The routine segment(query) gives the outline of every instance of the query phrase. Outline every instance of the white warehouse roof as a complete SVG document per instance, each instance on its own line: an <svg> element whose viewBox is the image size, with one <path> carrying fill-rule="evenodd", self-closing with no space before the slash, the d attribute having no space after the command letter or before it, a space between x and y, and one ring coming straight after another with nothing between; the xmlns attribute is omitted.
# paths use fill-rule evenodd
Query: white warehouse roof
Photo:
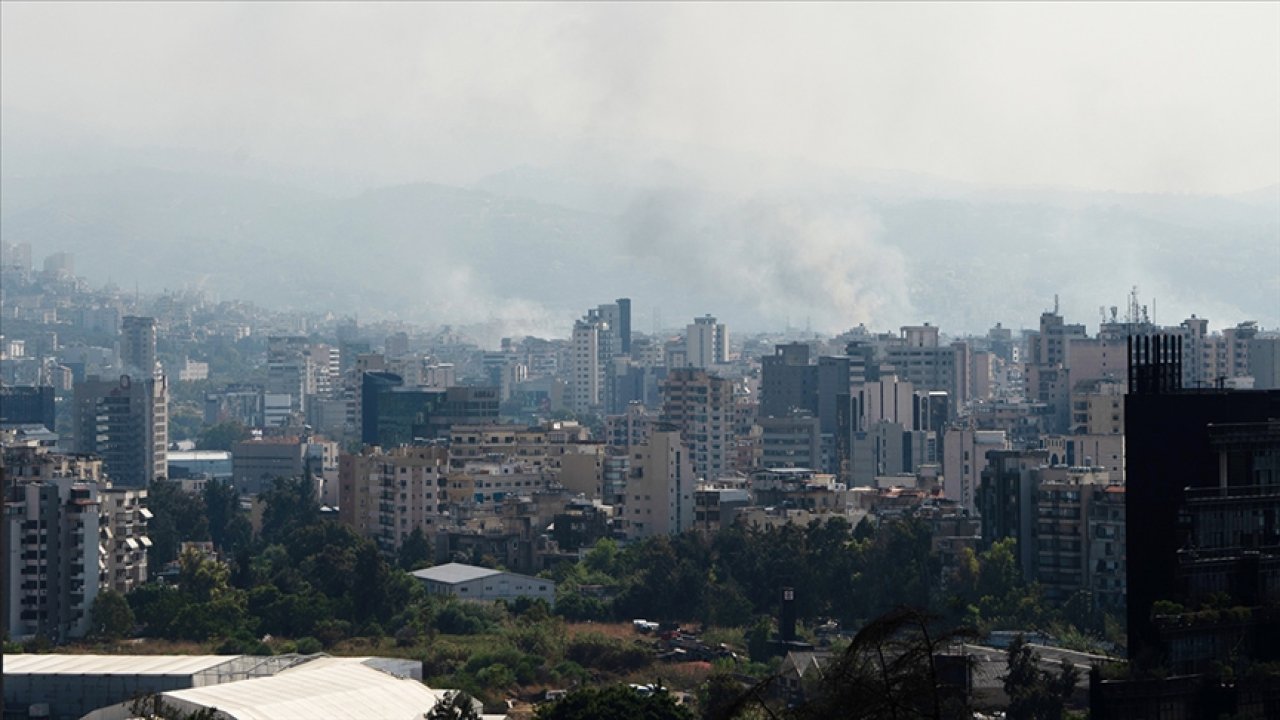
<svg viewBox="0 0 1280 720"><path fill-rule="evenodd" d="M197 674L243 657L239 655L201 655L193 656L159 655L24 654L6 654L3 658L3 671L6 676L11 675L188 675Z"/></svg>
<svg viewBox="0 0 1280 720"><path fill-rule="evenodd" d="M317 658L273 676L211 686L166 692L163 698L187 713L204 708L217 708L219 716L235 720L313 720L320 717L350 720L420 720L444 695L444 691L434 690L419 682L409 679L401 679L363 664L359 658Z"/></svg>
<svg viewBox="0 0 1280 720"><path fill-rule="evenodd" d="M452 584L466 582L502 574L502 571L465 564L451 562L446 564L417 570L412 573L417 579Z"/></svg>

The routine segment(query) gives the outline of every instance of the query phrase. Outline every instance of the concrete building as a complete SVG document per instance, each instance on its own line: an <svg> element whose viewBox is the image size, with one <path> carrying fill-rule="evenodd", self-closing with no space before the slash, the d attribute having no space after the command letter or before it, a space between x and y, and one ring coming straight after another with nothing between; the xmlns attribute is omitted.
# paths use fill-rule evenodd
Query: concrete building
<svg viewBox="0 0 1280 720"><path fill-rule="evenodd" d="M767 417L759 419L758 423L762 430L761 443L760 466L765 469L782 468L813 468L822 469L830 465L829 460L823 453L822 436L819 419L807 413L797 413L786 417Z"/></svg>
<svg viewBox="0 0 1280 720"><path fill-rule="evenodd" d="M552 580L457 563L448 563L415 571L411 574L423 583L429 594L449 596L460 599L487 602L502 600L509 602L521 597L543 600L554 608L556 583Z"/></svg>
<svg viewBox="0 0 1280 720"><path fill-rule="evenodd" d="M317 484L317 492L323 492L323 483L336 479L335 473L338 467L338 444L322 438L284 435L262 437L236 443L232 451L232 482L241 494L256 495L271 488L276 478L300 478L309 472Z"/></svg>
<svg viewBox="0 0 1280 720"><path fill-rule="evenodd" d="M982 538L984 549L998 540L1012 538L1016 539L1019 565L1025 579L1033 579L1035 570L1035 530L1038 478L1035 471L1047 465L1048 453L1043 450L988 451L988 468L982 473L978 493L978 506L982 523Z"/></svg>
<svg viewBox="0 0 1280 720"><path fill-rule="evenodd" d="M753 504L760 506L779 506L788 509L803 510L813 514L844 514L850 504L846 486L836 481L835 476L816 472L809 468L778 468L771 470L764 470L751 474L749 488Z"/></svg>
<svg viewBox="0 0 1280 720"><path fill-rule="evenodd" d="M469 463L478 461L501 462L515 462L538 471L560 469L563 457L581 453L594 456L596 452L595 444L591 442L589 428L574 421L549 421L540 426L529 427L512 424L460 424L452 426L449 431L450 462L453 468L460 469Z"/></svg>
<svg viewBox="0 0 1280 720"><path fill-rule="evenodd" d="M648 443L632 449L630 474L627 480L622 508L628 538L635 538L677 534L691 527L694 521L694 493L697 481L690 454L681 438L681 433L672 426L659 425L652 430Z"/></svg>
<svg viewBox="0 0 1280 720"><path fill-rule="evenodd" d="M1259 390L1280 389L1280 336L1253 337L1249 342L1248 359L1248 374L1254 378L1254 388Z"/></svg>
<svg viewBox="0 0 1280 720"><path fill-rule="evenodd" d="M976 512L976 494L980 478L987 465L987 453L991 450L1009 450L1008 435L1003 431L988 431L963 428L949 428L944 433L942 464L944 496L949 500L957 503L971 514Z"/></svg>
<svg viewBox="0 0 1280 720"><path fill-rule="evenodd" d="M266 393L277 395L289 395L289 411L305 417L307 396L316 393L316 365L311 357L308 338L298 336L270 336L268 340L268 357ZM328 358L324 357L324 367L328 367Z"/></svg>
<svg viewBox="0 0 1280 720"><path fill-rule="evenodd" d="M1035 553L1032 574L1027 578L1040 582L1045 589L1046 601L1060 605L1078 591L1088 591L1092 587L1094 559L1090 553L1095 549L1090 531L1098 528L1092 518L1099 499L1111 484L1107 472L1098 469L1067 467L1046 467L1036 473L1036 496L1033 540ZM1116 560L1114 545L1111 560Z"/></svg>
<svg viewBox="0 0 1280 720"><path fill-rule="evenodd" d="M938 328L927 324L922 326L903 326L899 340L884 345L884 359L898 377L925 391L946 392L953 402L952 414L969 399L970 366L969 347L965 342L955 342L948 345L940 345Z"/></svg>
<svg viewBox="0 0 1280 720"><path fill-rule="evenodd" d="M1158 601L1171 601L1191 610L1215 592L1224 592L1233 606L1260 608L1276 601L1280 536L1272 519L1280 512L1280 495L1275 494L1276 458L1280 456L1280 390L1236 391L1180 388L1182 369L1169 337L1156 337L1133 348L1129 394L1125 398L1127 604L1130 658L1161 662L1173 672L1203 672L1230 647L1242 657L1258 662L1280 661L1280 649L1274 643L1254 641L1280 633L1272 614L1254 611L1243 621L1204 622L1178 615L1161 620L1151 610Z"/></svg>
<svg viewBox="0 0 1280 720"><path fill-rule="evenodd" d="M661 420L678 428L690 453L694 471L699 478L713 480L736 470L734 419L735 406L732 381L696 368L673 368L661 385L663 401Z"/></svg>
<svg viewBox="0 0 1280 720"><path fill-rule="evenodd" d="M101 460L88 456L59 454L34 445L4 448L4 463L10 483L4 492L5 508L3 523L6 553L3 601L4 630L17 639L43 635L57 642L83 636L89 628L89 611L99 591L108 587L124 594L147 580L146 548L151 544L145 533L150 514L143 506L146 490L110 487Z"/></svg>
<svg viewBox="0 0 1280 720"><path fill-rule="evenodd" d="M1123 435L1107 434L1097 435L1042 435L1040 443L1042 448L1049 452L1049 465L1059 465L1100 467L1108 472L1112 482L1123 483L1125 476L1125 440Z"/></svg>
<svg viewBox="0 0 1280 720"><path fill-rule="evenodd" d="M722 481L708 483L700 483L694 493L694 528L710 536L732 526L739 511L751 504L749 492L744 483L733 483Z"/></svg>
<svg viewBox="0 0 1280 720"><path fill-rule="evenodd" d="M122 318L120 358L126 373L138 378L159 377L162 373L158 367L156 359L157 325L154 317L126 316Z"/></svg>
<svg viewBox="0 0 1280 720"><path fill-rule="evenodd" d="M100 455L104 462L104 470L117 486L144 487L167 472L168 392L165 377L138 379L123 374L118 380L89 379L75 386L74 426L75 447L78 452Z"/></svg>
<svg viewBox="0 0 1280 720"><path fill-rule="evenodd" d="M361 413L361 437L364 444L388 447L446 438L452 425L476 425L497 421L499 407L499 389L492 387L467 386L436 389L405 387L401 377L392 373L366 372L363 376Z"/></svg>
<svg viewBox="0 0 1280 720"><path fill-rule="evenodd" d="M55 389L51 386L18 386L0 385L0 426L39 424L51 431L55 431Z"/></svg>
<svg viewBox="0 0 1280 720"><path fill-rule="evenodd" d="M501 514L508 505L518 499L550 488L557 475L553 472L534 469L519 463L509 463L476 461L467 463L461 470L454 470L448 475L449 501L455 510L469 517L484 515Z"/></svg>
<svg viewBox="0 0 1280 720"><path fill-rule="evenodd" d="M1076 384L1071 393L1071 434L1122 435L1124 426L1123 403L1125 387L1122 381L1108 379L1088 381Z"/></svg>
<svg viewBox="0 0 1280 720"><path fill-rule="evenodd" d="M576 413L599 412L609 406L609 376L613 357L620 353L621 337L616 326L610 325L608 318L615 317L621 311L614 305L589 310L587 315L575 323L572 334L569 359L567 364L569 375L569 407Z"/></svg>
<svg viewBox="0 0 1280 720"><path fill-rule="evenodd" d="M649 432L652 426L658 419L656 415L649 412L645 406L639 403L630 403L622 414L609 415L605 419L605 441L608 446L625 450L647 442Z"/></svg>
<svg viewBox="0 0 1280 720"><path fill-rule="evenodd" d="M1089 554L1088 583L1095 607L1111 612L1124 613L1127 585L1126 527L1125 522L1125 487L1121 484L1109 484L1094 498L1093 506L1088 519Z"/></svg>
<svg viewBox="0 0 1280 720"><path fill-rule="evenodd" d="M776 345L774 354L761 358L760 417L785 417L794 410L805 410L818 414L818 367L810 363L810 347L804 343L791 343L784 345Z"/></svg>
<svg viewBox="0 0 1280 720"><path fill-rule="evenodd" d="M339 459L339 520L363 536L373 539L384 553L392 554L399 550L406 538L416 529L430 539L446 522L448 451L443 447L405 446L386 450L368 446L358 455L342 455Z"/></svg>
<svg viewBox="0 0 1280 720"><path fill-rule="evenodd" d="M686 366L703 369L712 369L717 365L728 364L729 339L726 327L710 314L696 319L686 329Z"/></svg>

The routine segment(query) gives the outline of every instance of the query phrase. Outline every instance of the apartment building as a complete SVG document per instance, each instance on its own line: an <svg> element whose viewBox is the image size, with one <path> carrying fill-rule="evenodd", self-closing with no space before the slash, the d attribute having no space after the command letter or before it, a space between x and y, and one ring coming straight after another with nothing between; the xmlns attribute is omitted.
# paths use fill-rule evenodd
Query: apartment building
<svg viewBox="0 0 1280 720"><path fill-rule="evenodd" d="M691 456L693 469L697 476L708 480L731 474L736 468L736 439L734 431L735 406L732 381L696 368L672 368L661 385L663 402L660 420L678 428Z"/></svg>
<svg viewBox="0 0 1280 720"><path fill-rule="evenodd" d="M6 554L2 596L4 629L14 640L43 635L57 642L83 636L89 629L89 612L98 593L108 587L124 594L147 580L146 548L151 544L145 533L150 514L144 507L145 489L112 488L105 474L103 461L92 456L59 454L34 444L5 447L4 462L10 483L4 491L5 511L3 518Z"/></svg>
<svg viewBox="0 0 1280 720"><path fill-rule="evenodd" d="M342 455L339 459L339 520L363 536L373 539L385 553L395 553L416 528L430 538L446 524L447 508L448 451L444 448L427 446L406 446L386 450L367 446L359 455Z"/></svg>

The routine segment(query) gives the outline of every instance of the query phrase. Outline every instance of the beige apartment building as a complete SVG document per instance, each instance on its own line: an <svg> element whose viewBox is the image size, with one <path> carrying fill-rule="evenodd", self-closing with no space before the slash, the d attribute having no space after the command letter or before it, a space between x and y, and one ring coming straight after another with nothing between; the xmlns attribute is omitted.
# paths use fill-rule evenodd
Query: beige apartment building
<svg viewBox="0 0 1280 720"><path fill-rule="evenodd" d="M445 524L446 485L448 481L448 451L442 447L406 446L385 451L376 447L365 448L359 455L342 455L339 460L339 517L341 522L356 530L361 535L375 540L384 552L395 552L416 528L430 537Z"/></svg>
<svg viewBox="0 0 1280 720"><path fill-rule="evenodd" d="M583 453L593 456L597 451L596 444L591 442L590 433L586 427L571 421L551 421L540 426L530 427L510 424L456 425L450 429L450 457L452 465L456 470L474 461L518 462L537 470L560 468L562 456Z"/></svg>
<svg viewBox="0 0 1280 720"><path fill-rule="evenodd" d="M661 385L663 401L661 421L676 426L690 452L694 473L699 477L709 480L732 474L736 468L735 406L732 381L696 368L672 368Z"/></svg>

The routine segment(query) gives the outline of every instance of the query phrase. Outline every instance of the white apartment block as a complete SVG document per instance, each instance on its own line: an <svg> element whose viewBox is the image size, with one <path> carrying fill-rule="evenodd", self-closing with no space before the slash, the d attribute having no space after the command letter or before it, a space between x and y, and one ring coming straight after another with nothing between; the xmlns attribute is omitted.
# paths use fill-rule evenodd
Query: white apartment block
<svg viewBox="0 0 1280 720"><path fill-rule="evenodd" d="M631 467L625 490L623 509L628 537L633 538L676 534L693 527L695 514L694 495L697 484L694 468L679 432L672 428L656 428L650 435L648 444L632 448Z"/></svg>
<svg viewBox="0 0 1280 720"><path fill-rule="evenodd" d="M696 319L686 329L686 352L685 363L690 367L706 369L728 362L728 333L725 325L717 322L713 316L707 315Z"/></svg>

